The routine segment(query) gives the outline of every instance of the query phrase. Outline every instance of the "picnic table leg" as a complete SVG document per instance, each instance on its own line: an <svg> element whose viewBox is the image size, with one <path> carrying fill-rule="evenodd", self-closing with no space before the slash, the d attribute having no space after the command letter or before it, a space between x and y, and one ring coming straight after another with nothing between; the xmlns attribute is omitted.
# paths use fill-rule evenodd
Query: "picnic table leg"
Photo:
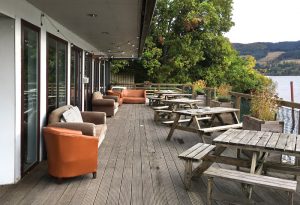
<svg viewBox="0 0 300 205"><path fill-rule="evenodd" d="M253 174L255 173L257 161L257 152L253 152L252 156L252 160L251 164L250 173ZM248 199L251 199L253 187L252 185L248 185L246 186L247 188L247 193L248 191L247 195L248 193Z"/></svg>
<svg viewBox="0 0 300 205"><path fill-rule="evenodd" d="M170 141L171 138L178 124L178 122L180 118L180 114L177 113L176 115L176 119L175 117L174 122L171 128L166 140L169 141Z"/></svg>
<svg viewBox="0 0 300 205"><path fill-rule="evenodd" d="M213 178L211 177L208 178L207 193L207 203L208 205L212 205L212 194L213 182Z"/></svg>
<svg viewBox="0 0 300 205"><path fill-rule="evenodd" d="M200 131L201 127L199 122L196 116L193 116L194 121L195 119L197 130L198 130L198 134L202 140L203 143L206 143L204 137L204 133Z"/></svg>
<svg viewBox="0 0 300 205"><path fill-rule="evenodd" d="M237 159L240 159L241 150L239 149L237 149ZM237 165L236 170L240 170L240 167L238 166Z"/></svg>
<svg viewBox="0 0 300 205"><path fill-rule="evenodd" d="M236 112L232 112L229 114L231 114L233 121L234 124L238 124L239 122L239 120L237 116Z"/></svg>
<svg viewBox="0 0 300 205"><path fill-rule="evenodd" d="M293 199L294 193L292 192L288 192L288 203L289 205L293 205Z"/></svg>
<svg viewBox="0 0 300 205"><path fill-rule="evenodd" d="M221 116L219 115L221 114L215 114L215 116L222 125L224 125L224 122Z"/></svg>
<svg viewBox="0 0 300 205"><path fill-rule="evenodd" d="M187 160L185 164L185 168L184 181L185 186L187 190L189 190L191 186L192 170L192 160Z"/></svg>

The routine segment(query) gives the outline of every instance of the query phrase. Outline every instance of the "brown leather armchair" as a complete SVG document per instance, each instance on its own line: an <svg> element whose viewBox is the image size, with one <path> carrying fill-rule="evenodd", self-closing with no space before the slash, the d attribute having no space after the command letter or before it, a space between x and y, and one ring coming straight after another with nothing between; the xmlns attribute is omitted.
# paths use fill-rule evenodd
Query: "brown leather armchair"
<svg viewBox="0 0 300 205"><path fill-rule="evenodd" d="M116 96L117 97L117 101L119 104L120 107L123 103L123 98L122 91L118 91L108 90L107 92L107 96Z"/></svg>
<svg viewBox="0 0 300 205"><path fill-rule="evenodd" d="M93 93L92 102L92 110L94 111L101 112L105 112L106 114L106 116L114 116L118 110L118 107L119 105L117 101L117 96L104 96L101 94L102 93L98 91Z"/></svg>
<svg viewBox="0 0 300 205"><path fill-rule="evenodd" d="M46 147L48 159L48 173L52 176L59 178L72 177L92 173L94 178L96 178L97 167L98 149L98 139L97 137L82 135L81 131L72 130L61 128L49 127L45 127L43 131Z"/></svg>

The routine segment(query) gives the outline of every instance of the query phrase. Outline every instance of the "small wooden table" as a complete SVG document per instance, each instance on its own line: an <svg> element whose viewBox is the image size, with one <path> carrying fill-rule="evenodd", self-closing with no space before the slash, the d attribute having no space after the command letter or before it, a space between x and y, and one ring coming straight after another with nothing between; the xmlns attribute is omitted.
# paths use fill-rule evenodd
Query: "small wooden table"
<svg viewBox="0 0 300 205"><path fill-rule="evenodd" d="M207 116L209 116L210 122L210 126L211 126L214 119L216 118L222 123L220 124L224 124L224 122L221 116L222 114L226 113L230 113L232 117L233 124L239 124L239 120L236 113L240 110L238 109L233 108L217 107L211 107L213 108L192 109L190 109L177 111L173 112L176 113L176 117L168 135L167 140L170 140L176 128L177 129L191 132L198 133L204 143L204 139L200 131L201 129L199 121L203 120L204 119L208 119ZM181 116L185 117L189 116L190 117L190 121L188 122L187 126L181 126L179 123ZM190 127L190 126L194 120L194 123L195 121L196 127Z"/></svg>
<svg viewBox="0 0 300 205"><path fill-rule="evenodd" d="M163 103L170 106L172 111L176 111L181 104L186 105L191 109L196 108L198 108L197 103L203 102L201 101L203 100L198 100L183 98L177 98L179 99L163 100L162 101Z"/></svg>

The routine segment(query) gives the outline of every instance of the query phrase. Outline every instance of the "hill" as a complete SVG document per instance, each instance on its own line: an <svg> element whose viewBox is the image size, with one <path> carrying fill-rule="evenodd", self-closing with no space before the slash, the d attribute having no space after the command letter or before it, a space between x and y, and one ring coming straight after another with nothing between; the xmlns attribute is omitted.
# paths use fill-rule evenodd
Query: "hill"
<svg viewBox="0 0 300 205"><path fill-rule="evenodd" d="M294 42L281 42L277 43L263 42L251 43L249 44L233 43L234 48L242 55L250 55L254 56L257 62L257 69L264 73L268 75L300 75L300 41L296 41Z"/></svg>

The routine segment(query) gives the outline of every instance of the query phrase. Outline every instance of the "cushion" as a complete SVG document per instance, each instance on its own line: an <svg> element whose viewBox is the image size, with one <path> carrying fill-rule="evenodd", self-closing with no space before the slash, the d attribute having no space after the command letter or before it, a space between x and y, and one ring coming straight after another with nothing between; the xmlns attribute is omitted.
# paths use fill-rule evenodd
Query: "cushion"
<svg viewBox="0 0 300 205"><path fill-rule="evenodd" d="M83 123L83 121L79 108L75 106L76 107L73 107L63 113L63 117L66 122L78 122Z"/></svg>
<svg viewBox="0 0 300 205"><path fill-rule="evenodd" d="M93 95L93 100L102 99L103 99L102 93L98 91L96 92L94 92Z"/></svg>
<svg viewBox="0 0 300 205"><path fill-rule="evenodd" d="M49 132L60 134L58 133L76 134L82 134L82 132L78 130L73 130L64 128L52 127L46 127L45 126L44 131Z"/></svg>

